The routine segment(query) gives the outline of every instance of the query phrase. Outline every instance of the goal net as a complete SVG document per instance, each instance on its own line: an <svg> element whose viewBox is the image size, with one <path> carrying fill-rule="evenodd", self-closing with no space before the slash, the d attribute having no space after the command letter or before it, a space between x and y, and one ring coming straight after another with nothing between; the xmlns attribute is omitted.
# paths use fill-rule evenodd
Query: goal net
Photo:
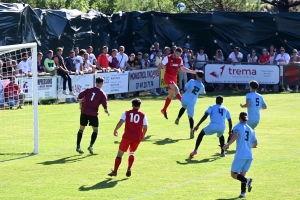
<svg viewBox="0 0 300 200"><path fill-rule="evenodd" d="M37 47L36 43L30 43L26 44L3 46L0 47L0 120L1 123L0 128L0 161L3 161L19 157L38 153L38 105L37 82Z"/></svg>

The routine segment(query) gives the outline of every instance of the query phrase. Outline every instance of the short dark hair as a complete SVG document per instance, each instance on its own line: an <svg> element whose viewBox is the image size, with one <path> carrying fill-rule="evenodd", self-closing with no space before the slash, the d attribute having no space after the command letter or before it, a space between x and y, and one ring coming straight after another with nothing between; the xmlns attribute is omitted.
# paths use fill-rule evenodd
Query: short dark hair
<svg viewBox="0 0 300 200"><path fill-rule="evenodd" d="M53 53L53 51L52 50L48 50L49 51L46 53L50 54L48 53Z"/></svg>
<svg viewBox="0 0 300 200"><path fill-rule="evenodd" d="M251 82L250 80L250 84L249 82L251 88L256 90L257 89L259 88L259 85L257 81L253 80Z"/></svg>
<svg viewBox="0 0 300 200"><path fill-rule="evenodd" d="M58 47L56 50L56 52L61 51L64 49L62 47Z"/></svg>
<svg viewBox="0 0 300 200"><path fill-rule="evenodd" d="M70 53L76 53L72 50L68 53L72 54Z"/></svg>
<svg viewBox="0 0 300 200"><path fill-rule="evenodd" d="M86 53L86 50L85 49L81 49L79 52L80 57L81 56L85 53Z"/></svg>
<svg viewBox="0 0 300 200"><path fill-rule="evenodd" d="M44 55L40 52L38 52L37 55Z"/></svg>
<svg viewBox="0 0 300 200"><path fill-rule="evenodd" d="M88 46L87 50L88 49L93 48L92 46Z"/></svg>
<svg viewBox="0 0 300 200"><path fill-rule="evenodd" d="M239 115L239 117L241 120L246 122L248 119L248 114L245 112L241 112Z"/></svg>
<svg viewBox="0 0 300 200"><path fill-rule="evenodd" d="M196 73L199 78L203 78L204 76L204 72L201 70L197 72Z"/></svg>
<svg viewBox="0 0 300 200"><path fill-rule="evenodd" d="M175 51L181 53L182 53L182 48L178 47L177 47Z"/></svg>
<svg viewBox="0 0 300 200"><path fill-rule="evenodd" d="M118 52L118 50L116 49L112 49L112 52Z"/></svg>
<svg viewBox="0 0 300 200"><path fill-rule="evenodd" d="M141 103L141 99L137 98L134 99L130 102L132 102L132 106L135 107L140 107Z"/></svg>
<svg viewBox="0 0 300 200"><path fill-rule="evenodd" d="M107 46L103 46L102 49L108 49L108 47Z"/></svg>
<svg viewBox="0 0 300 200"><path fill-rule="evenodd" d="M79 47L74 47L73 50L75 51L77 48L79 51Z"/></svg>
<svg viewBox="0 0 300 200"><path fill-rule="evenodd" d="M100 76L101 77L97 77L96 79L96 83L101 84L104 82L104 78Z"/></svg>
<svg viewBox="0 0 300 200"><path fill-rule="evenodd" d="M137 55L143 55L143 53L142 52L138 52Z"/></svg>
<svg viewBox="0 0 300 200"><path fill-rule="evenodd" d="M240 51L240 48L238 47L233 48L235 49L239 51Z"/></svg>
<svg viewBox="0 0 300 200"><path fill-rule="evenodd" d="M223 97L219 95L216 97L216 103L218 104L222 104L223 102Z"/></svg>
<svg viewBox="0 0 300 200"><path fill-rule="evenodd" d="M29 55L26 53L22 53L22 57L27 56Z"/></svg>

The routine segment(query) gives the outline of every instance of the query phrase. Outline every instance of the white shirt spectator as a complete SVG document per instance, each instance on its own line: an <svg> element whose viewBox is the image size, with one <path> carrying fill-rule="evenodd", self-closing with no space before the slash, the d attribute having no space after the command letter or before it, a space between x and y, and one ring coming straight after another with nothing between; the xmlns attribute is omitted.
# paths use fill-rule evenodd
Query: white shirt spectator
<svg viewBox="0 0 300 200"><path fill-rule="evenodd" d="M183 61L185 67L189 69L190 67L189 63L187 62L189 62L188 57L186 53L183 54L183 59L184 63ZM205 58L204 57L204 59L205 59Z"/></svg>
<svg viewBox="0 0 300 200"><path fill-rule="evenodd" d="M281 65L288 64L290 60L290 57L288 53L284 53L282 56L282 54L278 54L275 60L277 61L281 60L285 60L283 61L278 62L278 65Z"/></svg>
<svg viewBox="0 0 300 200"><path fill-rule="evenodd" d="M248 54L247 59L248 57L248 63L258 62L256 61L258 61L258 57L255 55L253 58L251 54Z"/></svg>
<svg viewBox="0 0 300 200"><path fill-rule="evenodd" d="M76 56L73 58L75 66L76 66L76 71L80 72L81 71L82 71L80 67L81 63L83 63L83 58L82 57L78 55L79 56Z"/></svg>
<svg viewBox="0 0 300 200"><path fill-rule="evenodd" d="M94 54L92 53L90 54L89 55L89 59L88 59L91 64L94 64L94 60L96 60L96 58Z"/></svg>
<svg viewBox="0 0 300 200"><path fill-rule="evenodd" d="M239 62L236 57L234 52L232 52L229 56L229 57L233 62L238 63ZM242 59L243 57L243 55L240 51L237 56L237 57Z"/></svg>
<svg viewBox="0 0 300 200"><path fill-rule="evenodd" d="M84 60L83 63L83 67L86 71L87 70L93 69L91 62L88 60Z"/></svg>
<svg viewBox="0 0 300 200"><path fill-rule="evenodd" d="M28 61L24 62L23 59L18 65L18 70L22 70L22 72L27 74L28 73L32 71L31 68L32 67L28 65Z"/></svg>
<svg viewBox="0 0 300 200"><path fill-rule="evenodd" d="M168 56L165 56L163 60L162 59L162 64L165 65L168 63ZM183 66L183 61L181 59L181 66Z"/></svg>
<svg viewBox="0 0 300 200"><path fill-rule="evenodd" d="M27 60L28 65L30 68L31 70L32 68L32 57L29 57Z"/></svg>
<svg viewBox="0 0 300 200"><path fill-rule="evenodd" d="M120 68L123 69L126 67L125 64L128 60L129 59L127 55L128 54L122 53L124 54L117 53L117 55L116 56L119 63Z"/></svg>

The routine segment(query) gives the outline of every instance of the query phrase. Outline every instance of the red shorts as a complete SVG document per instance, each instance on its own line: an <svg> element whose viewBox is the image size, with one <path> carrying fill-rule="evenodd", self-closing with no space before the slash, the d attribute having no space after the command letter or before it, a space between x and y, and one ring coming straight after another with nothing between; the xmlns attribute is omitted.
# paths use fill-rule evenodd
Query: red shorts
<svg viewBox="0 0 300 200"><path fill-rule="evenodd" d="M172 84L177 84L177 76L176 76L165 74L164 76L164 80L165 84L167 84L169 89L170 89L169 85Z"/></svg>
<svg viewBox="0 0 300 200"><path fill-rule="evenodd" d="M135 152L138 147L140 142L138 142L130 140L123 138L122 139L119 146L119 150L124 151L122 152L126 152L128 149L129 147L130 152Z"/></svg>

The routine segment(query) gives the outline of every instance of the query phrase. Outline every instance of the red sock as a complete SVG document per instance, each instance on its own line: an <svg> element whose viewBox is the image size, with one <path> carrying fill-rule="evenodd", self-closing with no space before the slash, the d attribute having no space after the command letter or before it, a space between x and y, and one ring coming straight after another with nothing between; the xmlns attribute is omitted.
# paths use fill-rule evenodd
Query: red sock
<svg viewBox="0 0 300 200"><path fill-rule="evenodd" d="M171 102L171 99L167 97L165 101L165 104L163 110L166 111L168 107Z"/></svg>
<svg viewBox="0 0 300 200"><path fill-rule="evenodd" d="M132 166L134 161L134 155L130 155L128 159L128 169L131 169Z"/></svg>
<svg viewBox="0 0 300 200"><path fill-rule="evenodd" d="M179 92L176 96L179 101L181 101L181 99L182 97L180 93Z"/></svg>
<svg viewBox="0 0 300 200"><path fill-rule="evenodd" d="M117 172L122 160L121 158L117 157L116 156L114 168L114 172Z"/></svg>

